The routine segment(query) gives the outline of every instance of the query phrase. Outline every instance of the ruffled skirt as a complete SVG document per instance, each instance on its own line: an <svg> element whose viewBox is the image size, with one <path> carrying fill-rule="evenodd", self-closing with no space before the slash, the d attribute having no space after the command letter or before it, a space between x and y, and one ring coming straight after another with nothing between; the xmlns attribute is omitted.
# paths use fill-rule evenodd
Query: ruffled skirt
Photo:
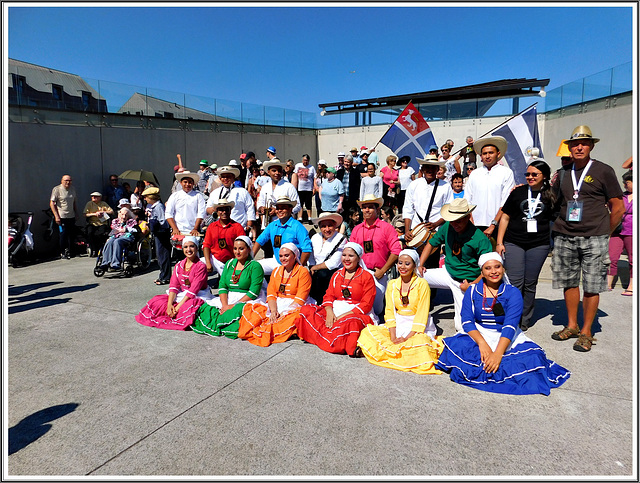
<svg viewBox="0 0 640 483"><path fill-rule="evenodd" d="M175 318L171 318L166 314L168 298L168 294L163 294L155 296L143 307L135 319L138 323L146 326L172 330L186 330L194 322L198 309L205 302L198 293L199 297L194 297L188 300L181 306L179 311ZM182 297L176 298L176 303L180 301Z"/></svg>
<svg viewBox="0 0 640 483"><path fill-rule="evenodd" d="M455 382L489 392L520 395L529 394L550 394L550 389L559 387L571 376L570 371L548 359L543 349L519 331L514 340L505 353L496 373L488 374L483 369L479 349L474 340L467 333L459 333L443 340L445 347L436 366L440 370L450 373L451 380ZM479 331L494 351L500 338L500 332L477 325Z"/></svg>
<svg viewBox="0 0 640 483"><path fill-rule="evenodd" d="M301 308L300 315L295 322L299 338L315 345L327 352L353 355L356 349L358 337L364 327L373 323L370 315L353 314L335 321L331 328L326 326L326 309L322 307L308 305ZM339 314L334 305L334 312L337 318Z"/></svg>
<svg viewBox="0 0 640 483"><path fill-rule="evenodd" d="M357 343L362 350L364 355L370 363L383 367L420 374L441 374L441 371L435 368L435 364L443 349L442 336L433 338L425 333L416 333L405 342L398 344L391 343L389 328L384 325L376 326L372 325L366 327L361 333Z"/></svg>
<svg viewBox="0 0 640 483"><path fill-rule="evenodd" d="M256 301L245 304L242 313L239 323L238 337L247 340L255 345L266 347L274 343L284 342L297 333L295 322L299 315L300 311L300 306L293 309L289 307L293 302L293 299L285 298L278 298L277 300L280 316L275 323L270 323L270 311L266 302ZM314 299L307 299L308 303Z"/></svg>
<svg viewBox="0 0 640 483"><path fill-rule="evenodd" d="M196 314L195 321L191 327L194 332L201 334L213 336L225 336L232 339L238 338L239 323L245 303L237 303L246 294L238 292L228 292L228 304L234 306L220 315L221 302L219 296L200 306Z"/></svg>

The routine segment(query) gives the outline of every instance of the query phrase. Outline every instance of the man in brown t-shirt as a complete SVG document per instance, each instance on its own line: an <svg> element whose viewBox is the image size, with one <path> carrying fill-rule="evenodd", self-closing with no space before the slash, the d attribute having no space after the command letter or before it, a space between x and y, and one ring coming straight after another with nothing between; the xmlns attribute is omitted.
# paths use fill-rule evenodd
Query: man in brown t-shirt
<svg viewBox="0 0 640 483"><path fill-rule="evenodd" d="M71 176L65 174L62 178L60 184L51 190L51 196L49 199L49 206L57 223L60 227L60 258L67 259L71 259L71 247L75 233L76 225L76 214L79 210L76 206L76 189L71 184Z"/></svg>
<svg viewBox="0 0 640 483"><path fill-rule="evenodd" d="M614 171L609 165L591 158L590 153L598 139L593 137L589 126L578 126L566 142L571 154L571 162L563 166L553 186L560 208L559 215L554 223L553 230L555 236L552 262L553 288L562 288L568 315L568 326L552 334L553 340L565 340L578 337L573 347L575 351L586 352L590 350L593 342L591 327L599 306L599 293L607 290L608 246L609 236L620 221L624 210L621 188ZM579 283L581 274L583 287L583 324L581 330L577 319L580 300Z"/></svg>

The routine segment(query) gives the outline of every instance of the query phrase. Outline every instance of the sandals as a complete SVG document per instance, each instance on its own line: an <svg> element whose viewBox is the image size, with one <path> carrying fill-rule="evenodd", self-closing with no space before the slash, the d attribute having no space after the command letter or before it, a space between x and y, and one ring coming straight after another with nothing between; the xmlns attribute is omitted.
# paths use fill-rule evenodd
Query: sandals
<svg viewBox="0 0 640 483"><path fill-rule="evenodd" d="M633 291L631 290L624 290L621 295L626 296L633 296Z"/></svg>
<svg viewBox="0 0 640 483"><path fill-rule="evenodd" d="M157 279L153 282L157 285L165 285L170 283L170 281L169 280L165 280Z"/></svg>
<svg viewBox="0 0 640 483"><path fill-rule="evenodd" d="M350 355L350 357L355 358L359 358L363 357L363 353L361 348L360 347L356 347L356 348L353 353L353 354Z"/></svg>
<svg viewBox="0 0 640 483"><path fill-rule="evenodd" d="M586 352L590 351L593 343L596 339L585 334L580 334L577 341L573 344L573 349L580 352Z"/></svg>
<svg viewBox="0 0 640 483"><path fill-rule="evenodd" d="M568 340L567 339L579 337L580 333L579 329L572 329L568 327L565 327L561 330L553 333L551 338L558 341Z"/></svg>

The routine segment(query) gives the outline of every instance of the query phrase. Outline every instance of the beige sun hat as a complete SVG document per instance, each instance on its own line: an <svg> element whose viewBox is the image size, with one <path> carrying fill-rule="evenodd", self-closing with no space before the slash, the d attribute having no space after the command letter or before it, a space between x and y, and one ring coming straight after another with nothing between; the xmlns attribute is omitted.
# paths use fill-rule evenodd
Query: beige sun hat
<svg viewBox="0 0 640 483"><path fill-rule="evenodd" d="M274 206L287 204L293 207L294 207L298 204L295 200L291 200L288 196L282 196L278 198L274 204Z"/></svg>
<svg viewBox="0 0 640 483"><path fill-rule="evenodd" d="M213 204L213 207L216 211L219 207L228 207L232 208L235 206L235 202L231 201L226 198L220 198L217 202Z"/></svg>
<svg viewBox="0 0 640 483"><path fill-rule="evenodd" d="M335 222L336 226L340 226L343 222L343 218L340 214L336 213L328 212L323 212L316 219L312 219L313 225L319 225L320 222L330 220Z"/></svg>
<svg viewBox="0 0 640 483"><path fill-rule="evenodd" d="M193 173L189 171L182 171L184 172L176 173L174 178L180 182L181 182L183 178L189 178L193 179L195 184L200 178L200 175L197 173Z"/></svg>
<svg viewBox="0 0 640 483"><path fill-rule="evenodd" d="M233 174L237 179L240 175L240 170L237 168L230 166L224 166L220 168L217 171L218 176L220 176L224 174Z"/></svg>
<svg viewBox="0 0 640 483"><path fill-rule="evenodd" d="M262 168L267 172L271 167L275 166L279 166L284 170L286 163L277 158L272 158L271 160L267 161L266 161L262 164Z"/></svg>
<svg viewBox="0 0 640 483"><path fill-rule="evenodd" d="M455 221L471 213L476 207L476 205L472 205L464 198L457 198L450 203L443 205L440 211L442 218L446 221Z"/></svg>
<svg viewBox="0 0 640 483"><path fill-rule="evenodd" d="M421 165L431 165L440 167L444 165L446 161L442 160L441 162L436 155L435 155L427 154L424 159L422 158L416 158L417 162Z"/></svg>
<svg viewBox="0 0 640 483"><path fill-rule="evenodd" d="M562 141L568 145L571 141L575 140L586 139L593 141L594 144L598 142L601 139L592 137L592 132L588 125L582 125L575 128L571 135L569 139Z"/></svg>
<svg viewBox="0 0 640 483"><path fill-rule="evenodd" d="M504 137L500 136L493 136L476 140L473 144L474 151L480 156L482 150L486 145L490 145L494 146L498 149L500 156L497 158L500 159L506 154L508 147L508 142Z"/></svg>
<svg viewBox="0 0 640 483"><path fill-rule="evenodd" d="M147 187L141 194L142 196L153 195L159 195L160 190L156 187Z"/></svg>
<svg viewBox="0 0 640 483"><path fill-rule="evenodd" d="M364 204L377 204L379 208L382 207L382 206L384 202L383 198L379 197L374 197L376 196L372 194L368 194L362 199L364 200L358 200L357 203L361 208Z"/></svg>

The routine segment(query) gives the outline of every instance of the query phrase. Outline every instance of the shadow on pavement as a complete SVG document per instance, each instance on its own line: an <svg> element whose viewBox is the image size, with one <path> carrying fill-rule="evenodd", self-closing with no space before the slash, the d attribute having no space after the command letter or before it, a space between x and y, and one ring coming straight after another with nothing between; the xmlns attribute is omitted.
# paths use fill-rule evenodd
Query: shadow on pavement
<svg viewBox="0 0 640 483"><path fill-rule="evenodd" d="M531 325L532 327L535 322L548 316L551 316L552 324L561 328L567 325L568 322L567 311L564 299L554 300L550 300L542 298L537 298L535 302L534 316ZM592 326L592 333L595 334L601 331L601 325L598 318L609 315L607 313L599 309L598 310ZM580 326L583 316L582 303L579 304L578 311L578 320Z"/></svg>
<svg viewBox="0 0 640 483"><path fill-rule="evenodd" d="M26 417L17 424L8 430L8 441L9 449L8 454L11 455L24 448L44 435L52 428L52 424L47 423L64 416L74 411L79 405L79 403L68 403L43 409L33 414Z"/></svg>
<svg viewBox="0 0 640 483"><path fill-rule="evenodd" d="M27 292L35 290L49 286L59 284L63 282L58 281L56 282L46 282L36 283L18 286L9 285L8 290L8 296L17 296Z"/></svg>

